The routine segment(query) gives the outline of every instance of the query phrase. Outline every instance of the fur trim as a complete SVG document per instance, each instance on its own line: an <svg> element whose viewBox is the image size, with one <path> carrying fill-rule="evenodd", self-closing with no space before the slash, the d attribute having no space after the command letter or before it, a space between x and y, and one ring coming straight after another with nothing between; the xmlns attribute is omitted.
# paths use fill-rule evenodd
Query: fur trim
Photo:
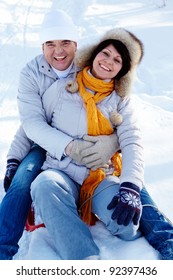
<svg viewBox="0 0 173 280"><path fill-rule="evenodd" d="M78 84L76 80L71 80L67 82L66 86L66 90L71 93L76 93L77 92L79 88Z"/></svg>
<svg viewBox="0 0 173 280"><path fill-rule="evenodd" d="M105 40L110 39L115 39L121 41L127 48L129 52L131 59L131 68L129 72L119 80L115 80L115 88L116 92L119 96L124 97L130 94L136 70L136 66L141 62L143 55L144 51L142 42L132 33L122 28L115 28L105 33L105 35L98 42L94 44L77 51L75 59L75 62L78 67L83 68L90 65L90 60L91 54L97 46L100 43Z"/></svg>
<svg viewBox="0 0 173 280"><path fill-rule="evenodd" d="M121 124L123 120L122 115L117 112L118 111L113 111L112 113L111 111L109 118L110 116L110 120L111 122L115 127Z"/></svg>
<svg viewBox="0 0 173 280"><path fill-rule="evenodd" d="M127 29L118 28L117 29L113 29L107 32L103 37L101 41L103 41L109 39L115 39L121 41L127 48L129 52L131 59L132 63L132 67L133 67L140 63L141 60L143 56L143 45L141 41L132 33L126 30Z"/></svg>

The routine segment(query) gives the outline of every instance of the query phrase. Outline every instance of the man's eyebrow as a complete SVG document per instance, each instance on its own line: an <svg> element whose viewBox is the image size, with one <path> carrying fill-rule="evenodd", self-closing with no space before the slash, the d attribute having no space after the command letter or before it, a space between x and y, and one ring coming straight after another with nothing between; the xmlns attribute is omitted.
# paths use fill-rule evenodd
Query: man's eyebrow
<svg viewBox="0 0 173 280"><path fill-rule="evenodd" d="M52 43L54 42L52 41L46 41L45 43L47 44Z"/></svg>

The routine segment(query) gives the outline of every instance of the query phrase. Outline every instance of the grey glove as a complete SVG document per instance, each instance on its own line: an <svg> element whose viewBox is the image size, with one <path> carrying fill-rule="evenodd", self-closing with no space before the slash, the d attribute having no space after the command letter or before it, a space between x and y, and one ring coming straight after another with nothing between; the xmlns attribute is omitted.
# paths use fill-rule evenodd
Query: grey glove
<svg viewBox="0 0 173 280"><path fill-rule="evenodd" d="M89 148L94 145L93 142L91 142L85 141L81 139L82 140L77 140L77 139L69 143L69 145L67 146L65 151L67 155L80 164L83 165L82 154L83 151L85 151L85 149Z"/></svg>
<svg viewBox="0 0 173 280"><path fill-rule="evenodd" d="M85 148L81 153L81 160L82 164L89 168L93 170L95 170L102 167L109 162L109 161L114 154L115 152L119 150L119 146L118 139L117 135L114 133L114 134L107 136L108 135L96 136L90 136L86 135L82 138L84 139L86 143L87 141L93 144L95 144Z"/></svg>
<svg viewBox="0 0 173 280"><path fill-rule="evenodd" d="M101 167L100 167L105 174L108 175L112 175L115 170L115 169L113 165L111 160L109 160L109 162Z"/></svg>

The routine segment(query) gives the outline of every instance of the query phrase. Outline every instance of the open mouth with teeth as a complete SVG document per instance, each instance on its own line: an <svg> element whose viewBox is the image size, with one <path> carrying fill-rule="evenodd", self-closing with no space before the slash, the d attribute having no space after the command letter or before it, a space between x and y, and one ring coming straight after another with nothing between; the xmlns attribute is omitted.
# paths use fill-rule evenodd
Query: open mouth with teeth
<svg viewBox="0 0 173 280"><path fill-rule="evenodd" d="M112 71L109 69L109 68L102 64L98 64L101 66L99 67L108 72Z"/></svg>
<svg viewBox="0 0 173 280"><path fill-rule="evenodd" d="M57 61L62 61L67 57L65 56L57 56L59 57L55 57L53 58Z"/></svg>

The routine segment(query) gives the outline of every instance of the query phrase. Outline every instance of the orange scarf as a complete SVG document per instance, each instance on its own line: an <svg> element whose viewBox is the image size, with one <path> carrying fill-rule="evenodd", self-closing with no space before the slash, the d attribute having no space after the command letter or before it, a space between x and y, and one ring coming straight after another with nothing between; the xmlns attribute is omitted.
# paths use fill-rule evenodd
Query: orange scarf
<svg viewBox="0 0 173 280"><path fill-rule="evenodd" d="M106 97L111 94L114 89L114 81L106 82L102 80L95 78L88 73L89 67L85 67L77 76L77 80L79 87L79 92L83 100L86 107L88 128L88 135L94 136L103 135L108 135L112 134L114 130L111 125L109 120L103 115L101 111L99 111L96 105L102 100ZM93 215L91 211L92 207L92 201L91 199L95 189L98 185L106 176L102 169L98 169L95 171L90 170L90 174L86 179L81 187L80 194L81 217L83 221L89 225L93 225L96 219L94 215ZM122 163L121 162L121 156L117 151L111 159L115 169L114 175L119 176L121 172ZM85 89L87 88L95 92L95 94L89 92Z"/></svg>

